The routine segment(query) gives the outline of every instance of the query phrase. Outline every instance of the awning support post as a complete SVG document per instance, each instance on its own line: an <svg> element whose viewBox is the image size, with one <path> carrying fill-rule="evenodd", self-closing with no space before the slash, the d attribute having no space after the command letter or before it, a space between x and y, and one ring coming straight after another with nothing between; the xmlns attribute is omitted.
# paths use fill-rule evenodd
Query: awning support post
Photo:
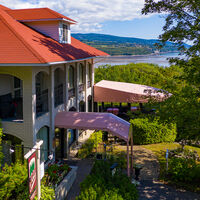
<svg viewBox="0 0 200 200"><path fill-rule="evenodd" d="M128 177L130 177L130 173L129 160L129 141L127 141L127 173Z"/></svg>
<svg viewBox="0 0 200 200"><path fill-rule="evenodd" d="M131 133L131 173L133 176L133 137Z"/></svg>

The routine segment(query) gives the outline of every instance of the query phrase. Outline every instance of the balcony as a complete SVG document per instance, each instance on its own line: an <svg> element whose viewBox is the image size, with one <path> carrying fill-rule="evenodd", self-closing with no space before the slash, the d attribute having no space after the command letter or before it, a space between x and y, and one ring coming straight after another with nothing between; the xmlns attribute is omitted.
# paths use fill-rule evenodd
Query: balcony
<svg viewBox="0 0 200 200"><path fill-rule="evenodd" d="M48 112L48 98L49 100L48 95L48 89L44 90L40 93L36 95L36 113L37 117L47 112Z"/></svg>
<svg viewBox="0 0 200 200"><path fill-rule="evenodd" d="M68 99L69 99L75 96L75 88L72 88L68 90Z"/></svg>
<svg viewBox="0 0 200 200"><path fill-rule="evenodd" d="M23 98L21 97L16 98L12 98L12 94L10 92L9 94L3 95L0 96L0 117L2 120L9 121L22 121L23 119Z"/></svg>
<svg viewBox="0 0 200 200"><path fill-rule="evenodd" d="M59 85L54 88L55 102L55 107L61 104L63 104L63 84L61 84Z"/></svg>
<svg viewBox="0 0 200 200"><path fill-rule="evenodd" d="M91 81L88 81L87 84L87 88L90 88L91 86Z"/></svg>
<svg viewBox="0 0 200 200"><path fill-rule="evenodd" d="M79 93L83 92L85 87L84 88L84 83L83 83L79 85L78 88Z"/></svg>

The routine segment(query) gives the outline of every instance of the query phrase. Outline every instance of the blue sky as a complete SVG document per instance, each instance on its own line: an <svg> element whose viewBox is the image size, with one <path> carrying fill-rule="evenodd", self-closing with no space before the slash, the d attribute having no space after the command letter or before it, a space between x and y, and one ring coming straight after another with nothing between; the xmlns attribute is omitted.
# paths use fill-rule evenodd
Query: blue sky
<svg viewBox="0 0 200 200"><path fill-rule="evenodd" d="M164 19L157 15L145 16L141 15L141 10L144 6L144 0L75 0L11 0L0 0L0 4L8 7L14 9L27 8L48 7L69 17L77 21L79 23L71 27L72 32L86 33L90 33L92 32L96 33L109 34L120 36L124 36L142 38L148 39L157 38L161 34L164 23Z"/></svg>
<svg viewBox="0 0 200 200"><path fill-rule="evenodd" d="M152 16L147 18L135 19L128 21L107 21L103 23L102 30L98 33L107 34L108 34L120 36L133 37L149 39L153 39L158 38L158 37L162 32L162 28L164 24L164 18L159 15L154 15Z"/></svg>

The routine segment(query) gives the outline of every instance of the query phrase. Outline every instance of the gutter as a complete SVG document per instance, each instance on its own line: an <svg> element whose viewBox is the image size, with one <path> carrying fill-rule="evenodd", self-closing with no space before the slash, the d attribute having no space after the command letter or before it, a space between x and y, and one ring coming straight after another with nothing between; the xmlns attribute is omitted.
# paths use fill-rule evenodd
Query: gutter
<svg viewBox="0 0 200 200"><path fill-rule="evenodd" d="M54 65L63 64L67 64L77 62L83 61L96 58L104 58L108 56L92 56L94 57L82 58L84 59L79 59L68 61L60 61L56 62L40 63L0 63L0 68L1 66L3 67L14 66L12 67L16 66L14 67L20 66L24 66L39 67L46 67Z"/></svg>

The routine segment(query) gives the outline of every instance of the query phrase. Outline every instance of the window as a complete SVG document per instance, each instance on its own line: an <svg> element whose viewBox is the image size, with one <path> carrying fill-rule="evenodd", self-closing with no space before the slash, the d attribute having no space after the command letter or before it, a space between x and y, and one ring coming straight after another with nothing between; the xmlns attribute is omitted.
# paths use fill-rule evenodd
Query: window
<svg viewBox="0 0 200 200"><path fill-rule="evenodd" d="M83 82L83 74L84 76L83 65L81 63L79 66L79 84L82 84Z"/></svg>
<svg viewBox="0 0 200 200"><path fill-rule="evenodd" d="M21 89L22 83L21 85L21 80L15 77L14 78L14 98L20 98L21 97L21 93L22 87Z"/></svg>
<svg viewBox="0 0 200 200"><path fill-rule="evenodd" d="M67 42L68 40L68 26L64 24L63 25L63 42Z"/></svg>
<svg viewBox="0 0 200 200"><path fill-rule="evenodd" d="M68 75L69 85L69 89L75 88L74 87L74 67L72 66L69 67Z"/></svg>

